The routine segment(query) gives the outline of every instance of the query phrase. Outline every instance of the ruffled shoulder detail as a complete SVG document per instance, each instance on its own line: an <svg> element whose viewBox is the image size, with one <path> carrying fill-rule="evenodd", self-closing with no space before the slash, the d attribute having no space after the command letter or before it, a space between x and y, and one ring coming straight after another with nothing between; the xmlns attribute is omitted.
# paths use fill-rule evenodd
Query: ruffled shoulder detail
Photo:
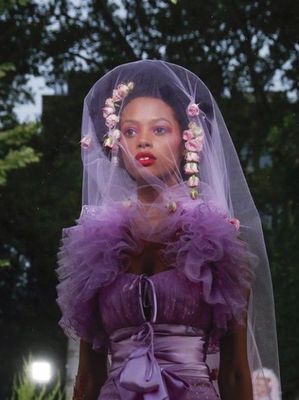
<svg viewBox="0 0 299 400"><path fill-rule="evenodd" d="M59 322L66 335L75 339L82 339L92 344L95 351L106 344L106 336L101 323L98 302L98 292L101 287L108 285L115 279L121 269L126 267L130 254L136 251L137 242L132 237L127 228L126 214L121 204L122 212L114 208L114 212L98 207L84 206L75 226L63 229L58 255L58 267L56 271L59 281L57 288L58 297L57 302L62 312L62 317Z"/></svg>
<svg viewBox="0 0 299 400"><path fill-rule="evenodd" d="M217 347L219 339L229 328L230 320L242 324L246 318L247 302L246 296L251 285L251 276L249 259L251 255L245 243L239 239L236 225L231 224L226 215L211 203L197 202L192 201L178 207L175 212L162 211L159 223L154 229L147 223L145 214L132 204L126 207L124 203L114 203L112 207L100 207L84 206L75 226L63 229L61 243L58 255L58 266L57 273L60 282L57 287L58 297L57 301L62 311L62 317L59 323L67 335L76 338L80 338L92 344L94 349L98 349L106 343L105 333L100 320L98 294L101 287L108 285L123 271L128 268L132 256L140 254L143 250L145 241L160 242L163 246L163 256L167 265L183 272L188 279L201 285L203 300L211 306L213 316L211 336L211 343Z"/></svg>
<svg viewBox="0 0 299 400"><path fill-rule="evenodd" d="M247 295L251 286L252 278L250 260L253 256L244 241L240 240L238 230L235 224L231 223L225 214L214 205L203 202L183 210L177 218L177 229L174 240L168 243L164 251L164 256L172 267L178 268L192 281L201 284L204 301L212 307L213 316L210 346L210 351L217 351L219 338L229 330L229 324L234 321L238 324L243 324L247 315Z"/></svg>

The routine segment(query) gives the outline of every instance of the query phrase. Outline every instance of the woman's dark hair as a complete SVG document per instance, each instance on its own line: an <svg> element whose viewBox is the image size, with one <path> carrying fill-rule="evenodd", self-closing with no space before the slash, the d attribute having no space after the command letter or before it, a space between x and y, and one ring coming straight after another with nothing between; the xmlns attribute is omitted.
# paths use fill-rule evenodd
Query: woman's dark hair
<svg viewBox="0 0 299 400"><path fill-rule="evenodd" d="M169 70L162 68L160 62L149 61L145 63L141 62L136 62L134 66L128 64L115 69L106 77L104 82L100 80L93 86L91 100L88 105L87 103L97 137L102 144L103 138L107 131L101 109L104 107L106 99L112 96L113 88L116 88L118 84L132 82L134 83L134 88L124 100L121 106L122 109L132 100L139 97L149 97L161 99L172 108L182 131L188 127L188 118L186 112L190 99L181 88L174 84L174 78ZM195 101L208 118L206 120L208 130L210 131L209 120L212 113L208 91L199 93L196 88L198 78L188 71L181 67L176 66L172 66L173 73L182 84L185 82L192 86L196 95Z"/></svg>
<svg viewBox="0 0 299 400"><path fill-rule="evenodd" d="M157 94L157 90L152 90L152 87L147 87L142 86L139 90L135 83L133 91L124 99L122 107L123 108L129 103L133 100L139 97L143 97L156 98L161 100L165 102L174 112L174 116L179 124L181 130L187 129L188 123L189 122L187 117L186 110L188 103L184 104L181 100L179 102L179 97L172 87L168 85L163 85L159 87L159 91Z"/></svg>

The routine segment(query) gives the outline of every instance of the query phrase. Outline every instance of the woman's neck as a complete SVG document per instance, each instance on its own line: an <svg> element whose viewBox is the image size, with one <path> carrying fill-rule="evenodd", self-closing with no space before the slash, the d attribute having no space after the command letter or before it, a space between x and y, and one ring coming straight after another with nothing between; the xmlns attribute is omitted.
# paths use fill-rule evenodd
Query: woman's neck
<svg viewBox="0 0 299 400"><path fill-rule="evenodd" d="M154 203L159 195L159 193L157 190L150 186L145 186L147 187L138 187L137 191L137 195L140 202L145 204Z"/></svg>
<svg viewBox="0 0 299 400"><path fill-rule="evenodd" d="M137 190L137 196L140 202L146 204L152 203L156 202L158 198L163 190L162 187L158 188L147 183L147 184L143 182L138 185ZM176 178L173 176L168 176L168 179L163 179L163 181L166 185L164 186L172 186L178 183Z"/></svg>

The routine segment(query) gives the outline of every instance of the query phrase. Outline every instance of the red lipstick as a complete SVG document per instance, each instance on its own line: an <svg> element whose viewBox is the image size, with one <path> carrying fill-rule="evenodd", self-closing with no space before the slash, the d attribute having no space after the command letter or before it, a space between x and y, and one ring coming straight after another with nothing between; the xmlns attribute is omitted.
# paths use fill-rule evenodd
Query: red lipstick
<svg viewBox="0 0 299 400"><path fill-rule="evenodd" d="M136 154L135 158L143 167L149 166L154 164L156 160L156 158L152 153L148 152L140 152Z"/></svg>

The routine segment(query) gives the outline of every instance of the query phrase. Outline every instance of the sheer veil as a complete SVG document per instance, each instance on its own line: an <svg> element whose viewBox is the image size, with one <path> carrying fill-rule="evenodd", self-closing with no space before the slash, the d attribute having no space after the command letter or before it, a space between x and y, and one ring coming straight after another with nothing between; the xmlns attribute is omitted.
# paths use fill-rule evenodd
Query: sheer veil
<svg viewBox="0 0 299 400"><path fill-rule="evenodd" d="M249 365L252 372L266 368L271 369L279 379L279 372L273 296L269 264L259 215L249 190L234 146L220 111L210 91L196 75L180 66L157 60L144 60L118 66L96 82L87 95L84 102L81 143L82 147L83 176L82 199L82 215L112 215L113 209L126 205L125 209L133 210L131 223L134 228L134 235L150 241L164 241L167 236L167 232L175 232L176 212L181 218L184 212L179 210L192 210L201 205L208 204L232 223L230 227L238 229L238 236L242 243L246 243L246 261L250 276L251 287L247 319ZM149 168L140 168L130 154L124 141L119 140L119 134L122 112L131 101L141 97L160 99L167 103L174 111L182 132L182 147L188 142L190 149L189 156L184 155L183 159L178 162L169 145L168 155L161 164L161 173L152 174ZM150 204L141 204L138 195L141 186L154 188L155 196ZM191 130L196 137L203 136L203 141L194 143L187 137ZM158 216L158 224L147 223L153 215ZM199 154L199 161L193 158L192 144ZM217 345L210 347L210 353L218 353ZM173 179L170 185L167 180L170 175ZM136 168L136 174L129 171ZM212 228L217 232L217 226ZM190 273L190 279L195 277Z"/></svg>

